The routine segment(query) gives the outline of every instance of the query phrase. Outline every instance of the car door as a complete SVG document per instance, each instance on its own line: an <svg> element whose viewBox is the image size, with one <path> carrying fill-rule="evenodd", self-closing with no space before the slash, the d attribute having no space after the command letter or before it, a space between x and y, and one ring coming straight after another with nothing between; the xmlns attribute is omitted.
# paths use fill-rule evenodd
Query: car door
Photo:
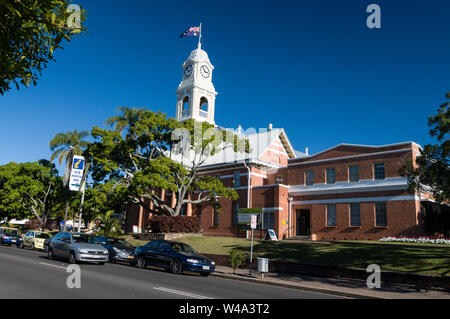
<svg viewBox="0 0 450 319"><path fill-rule="evenodd" d="M53 237L51 241L51 247L55 256L61 256L61 241L64 234L65 233L59 233Z"/></svg>
<svg viewBox="0 0 450 319"><path fill-rule="evenodd" d="M65 233L62 238L61 243L61 257L63 257L68 258L70 254L71 249L73 248L71 235L69 233Z"/></svg>
<svg viewBox="0 0 450 319"><path fill-rule="evenodd" d="M31 247L31 244L34 237L34 232L28 232L23 240L24 244L24 246L29 247Z"/></svg>
<svg viewBox="0 0 450 319"><path fill-rule="evenodd" d="M155 255L155 261L156 265L161 267L168 268L169 268L171 263L172 257L172 250L170 246L167 242L163 242L159 245L157 253Z"/></svg>
<svg viewBox="0 0 450 319"><path fill-rule="evenodd" d="M159 246L161 242L157 240L155 241L153 241L148 244L147 245L145 249L144 256L145 259L147 264L156 265L156 253Z"/></svg>

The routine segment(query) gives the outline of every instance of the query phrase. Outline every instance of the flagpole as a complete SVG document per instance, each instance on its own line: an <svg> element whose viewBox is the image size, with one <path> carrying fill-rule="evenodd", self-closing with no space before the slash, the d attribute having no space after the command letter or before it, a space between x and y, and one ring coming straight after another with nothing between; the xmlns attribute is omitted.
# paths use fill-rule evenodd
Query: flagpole
<svg viewBox="0 0 450 319"><path fill-rule="evenodd" d="M202 31L202 23L200 23L200 33L199 37L198 48L201 49L201 45Z"/></svg>

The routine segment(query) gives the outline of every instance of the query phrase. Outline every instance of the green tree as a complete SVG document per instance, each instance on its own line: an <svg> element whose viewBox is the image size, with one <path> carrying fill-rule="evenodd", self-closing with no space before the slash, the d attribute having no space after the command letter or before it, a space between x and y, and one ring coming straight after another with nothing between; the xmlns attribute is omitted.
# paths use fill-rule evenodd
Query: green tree
<svg viewBox="0 0 450 319"><path fill-rule="evenodd" d="M0 94L3 94L11 89L11 84L19 89L21 84L29 87L31 83L35 85L42 72L46 67L49 61L54 61L54 51L62 47L62 39L70 42L74 34L87 31L84 27L71 23L73 17L72 12L67 10L71 2L62 0L0 0L0 71ZM80 15L80 23L84 21L86 17L85 11L81 8Z"/></svg>
<svg viewBox="0 0 450 319"><path fill-rule="evenodd" d="M124 131L128 127L133 127L139 121L146 110L144 109L133 108L129 108L121 106L117 109L121 114L108 118L105 122L108 126L113 127L115 131L120 133Z"/></svg>
<svg viewBox="0 0 450 319"><path fill-rule="evenodd" d="M437 202L450 202L450 170L449 165L450 143L449 137L450 117L450 92L445 96L448 100L441 105L438 110L436 115L429 118L428 123L430 130L430 135L437 138L439 143L434 145L427 145L420 151L421 155L416 158L416 167L410 162L406 163L400 171L403 176L407 177L410 191L414 191L430 193Z"/></svg>
<svg viewBox="0 0 450 319"><path fill-rule="evenodd" d="M50 158L51 162L52 161L58 158L59 163L62 164L64 160L68 161L71 155L82 155L84 149L86 149L89 144L85 139L90 136L88 131L81 131L75 130L62 133L57 133L54 137L49 143L51 151L53 152Z"/></svg>
<svg viewBox="0 0 450 319"><path fill-rule="evenodd" d="M28 218L35 217L39 219L41 223L41 228L44 228L48 218L53 216L60 209L65 201L62 182L62 178L58 176L58 172L53 164L46 160L40 160L39 162L25 163L18 164L13 162L6 165L0 166L0 210L8 219L15 218Z"/></svg>
<svg viewBox="0 0 450 319"><path fill-rule="evenodd" d="M92 135L96 141L90 145L86 153L93 159L92 174L94 180L99 181L106 179L120 181L126 187L130 201L142 205L147 211L160 215L166 215L179 216L183 206L189 203L196 204L213 205L220 209L217 199L221 197L235 200L238 196L235 190L227 188L216 178L209 176L198 176L199 169L204 162L213 155L228 147L233 147L236 152L248 152L248 141L242 141L232 132L218 129L206 122L201 123L192 121L181 123L171 118L167 118L165 114L152 112L147 110L140 110L138 118L129 125L121 129L124 133L93 127ZM158 193L159 189L169 190L174 192L176 200L175 208L166 202ZM153 208L146 204L145 197L153 203ZM182 156L184 147L188 149L187 154L192 156ZM128 109L121 108L124 117ZM194 194L191 199L187 194ZM180 146L184 140L185 145Z"/></svg>
<svg viewBox="0 0 450 319"><path fill-rule="evenodd" d="M128 206L127 190L122 183L118 183L113 181L105 181L107 182L95 184L86 188L84 207L83 212L83 218L87 225L87 223L94 220L97 215L105 213L109 211L113 211L120 214L119 220L124 220L126 215L126 210ZM79 198L77 198L76 202L79 202ZM78 204L74 206L80 205Z"/></svg>
<svg viewBox="0 0 450 319"><path fill-rule="evenodd" d="M97 232L101 235L107 237L116 236L120 236L122 233L121 229L121 225L118 218L117 218L113 216L114 212L113 209L102 214L96 215L95 220L99 222L98 226L100 230Z"/></svg>

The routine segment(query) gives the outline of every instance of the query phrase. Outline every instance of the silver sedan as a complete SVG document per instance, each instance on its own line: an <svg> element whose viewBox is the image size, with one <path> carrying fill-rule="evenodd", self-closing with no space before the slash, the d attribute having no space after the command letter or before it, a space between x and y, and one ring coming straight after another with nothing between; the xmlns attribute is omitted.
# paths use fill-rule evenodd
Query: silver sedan
<svg viewBox="0 0 450 319"><path fill-rule="evenodd" d="M50 259L54 259L58 257L68 259L70 263L85 262L95 262L102 265L107 261L109 256L108 250L101 245L93 235L81 233L60 232L51 239L48 249L48 256Z"/></svg>

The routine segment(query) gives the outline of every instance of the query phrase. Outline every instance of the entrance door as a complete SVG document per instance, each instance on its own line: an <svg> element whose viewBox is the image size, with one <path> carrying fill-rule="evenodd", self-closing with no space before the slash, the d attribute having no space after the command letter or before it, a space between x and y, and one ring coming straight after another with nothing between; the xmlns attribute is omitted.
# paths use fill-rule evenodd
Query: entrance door
<svg viewBox="0 0 450 319"><path fill-rule="evenodd" d="M309 210L305 210L297 209L296 212L296 235L299 236L309 236L310 234L310 212Z"/></svg>

